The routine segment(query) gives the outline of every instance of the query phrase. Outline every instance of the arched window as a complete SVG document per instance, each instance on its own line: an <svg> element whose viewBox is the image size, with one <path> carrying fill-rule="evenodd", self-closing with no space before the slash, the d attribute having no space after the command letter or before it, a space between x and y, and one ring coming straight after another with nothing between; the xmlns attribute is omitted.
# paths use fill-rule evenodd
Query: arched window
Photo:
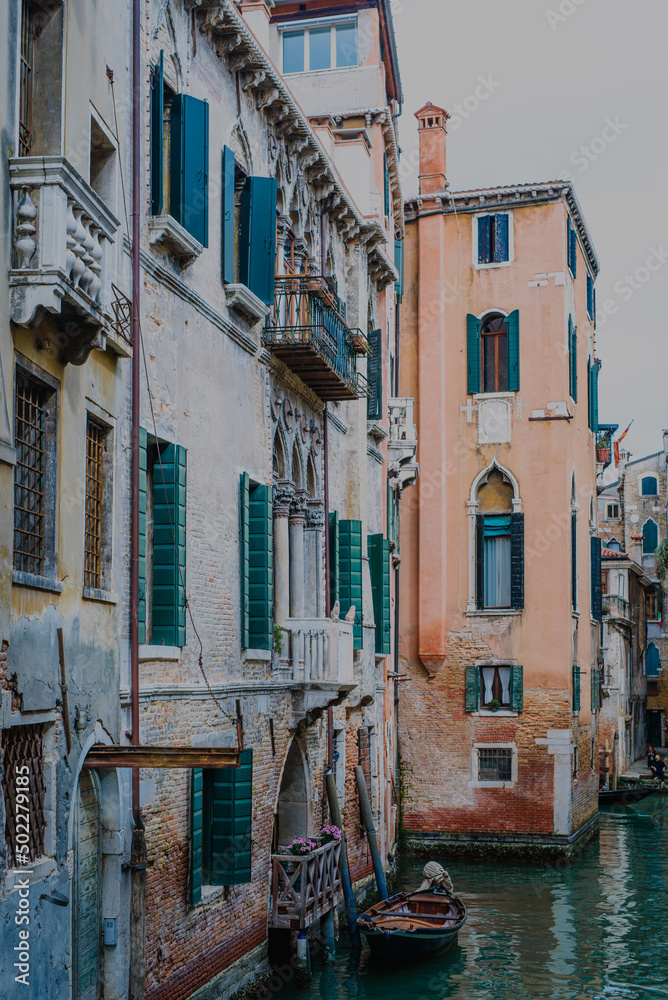
<svg viewBox="0 0 668 1000"><path fill-rule="evenodd" d="M643 534L642 551L643 554L653 554L658 546L658 529L657 525L653 519L649 518L644 524L642 534Z"/></svg>
<svg viewBox="0 0 668 1000"><path fill-rule="evenodd" d="M489 476L486 484L481 486L478 491L479 514L478 521L478 542L477 561L479 569L478 594L479 606L483 608L511 608L511 518L513 491L512 486L505 481L500 471L494 470Z"/></svg>
<svg viewBox="0 0 668 1000"><path fill-rule="evenodd" d="M641 482L641 494L644 496L656 496L658 493L658 482L656 477L650 476L645 476Z"/></svg>
<svg viewBox="0 0 668 1000"><path fill-rule="evenodd" d="M609 549L615 551L621 551L621 546L619 541L613 536L607 541L606 546Z"/></svg>
<svg viewBox="0 0 668 1000"><path fill-rule="evenodd" d="M650 643L647 648L646 657L646 675L648 679L659 677L660 669L660 657L658 648L654 643Z"/></svg>
<svg viewBox="0 0 668 1000"><path fill-rule="evenodd" d="M481 329L482 353L482 370L483 374L482 387L482 392L502 392L508 390L508 330L505 316L498 314L492 314L483 321Z"/></svg>

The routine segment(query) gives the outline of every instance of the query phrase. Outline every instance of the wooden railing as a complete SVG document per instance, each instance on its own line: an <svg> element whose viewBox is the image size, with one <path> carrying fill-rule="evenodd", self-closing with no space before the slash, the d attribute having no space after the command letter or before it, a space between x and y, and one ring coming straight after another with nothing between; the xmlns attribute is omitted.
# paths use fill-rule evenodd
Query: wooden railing
<svg viewBox="0 0 668 1000"><path fill-rule="evenodd" d="M272 854L272 878L269 926L275 928L304 929L338 904L342 894L341 871L341 842L330 842L301 857L296 857L290 854Z"/></svg>

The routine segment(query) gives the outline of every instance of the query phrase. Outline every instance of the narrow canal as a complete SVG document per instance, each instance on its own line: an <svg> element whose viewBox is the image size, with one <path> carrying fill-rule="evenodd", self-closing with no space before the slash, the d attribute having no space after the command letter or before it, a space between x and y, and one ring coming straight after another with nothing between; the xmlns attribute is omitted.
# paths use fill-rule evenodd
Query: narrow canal
<svg viewBox="0 0 668 1000"><path fill-rule="evenodd" d="M456 890L468 906L468 921L454 950L411 968L380 969L370 962L367 945L356 960L340 945L335 965L325 969L315 958L311 989L298 989L289 983L276 992L282 1000L456 1000L662 1000L668 999L668 858L666 854L668 811L653 819L648 815L668 803L664 796L652 796L632 807L614 806L601 811L601 836L578 860L566 867L541 868L517 865L449 862L446 857L436 858L449 870ZM399 879L402 890L417 887L425 860L406 859L400 866Z"/></svg>

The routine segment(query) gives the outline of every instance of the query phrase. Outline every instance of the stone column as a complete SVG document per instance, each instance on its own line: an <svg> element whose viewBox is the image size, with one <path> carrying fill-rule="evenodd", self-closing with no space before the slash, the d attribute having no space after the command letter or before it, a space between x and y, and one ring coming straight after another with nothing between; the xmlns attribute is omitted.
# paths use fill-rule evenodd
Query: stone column
<svg viewBox="0 0 668 1000"><path fill-rule="evenodd" d="M322 546L322 534L324 527L324 501L310 498L306 505L306 522L304 535L305 555L305 616L313 618L323 617L324 613L324 573L325 567Z"/></svg>
<svg viewBox="0 0 668 1000"><path fill-rule="evenodd" d="M476 516L478 512L478 502L468 500L467 505L468 529L468 585L467 612L475 611L477 609L476 580Z"/></svg>
<svg viewBox="0 0 668 1000"><path fill-rule="evenodd" d="M275 624L284 626L290 614L290 549L288 519L290 512L290 506L294 496L294 488L286 482L280 481L276 484L273 492L274 542L274 608Z"/></svg>
<svg viewBox="0 0 668 1000"><path fill-rule="evenodd" d="M289 587L290 609L290 617L298 619L305 618L305 571L304 548L304 532L306 497L303 491L296 491L294 500L291 507L289 521L290 553Z"/></svg>

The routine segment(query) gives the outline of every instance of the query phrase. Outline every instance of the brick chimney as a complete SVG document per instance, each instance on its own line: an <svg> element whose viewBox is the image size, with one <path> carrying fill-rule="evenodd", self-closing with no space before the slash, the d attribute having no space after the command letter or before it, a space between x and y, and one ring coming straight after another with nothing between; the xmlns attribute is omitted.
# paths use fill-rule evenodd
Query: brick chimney
<svg viewBox="0 0 668 1000"><path fill-rule="evenodd" d="M419 195L432 195L442 192L446 186L446 123L450 116L446 110L428 103L414 115L418 119L419 153Z"/></svg>

